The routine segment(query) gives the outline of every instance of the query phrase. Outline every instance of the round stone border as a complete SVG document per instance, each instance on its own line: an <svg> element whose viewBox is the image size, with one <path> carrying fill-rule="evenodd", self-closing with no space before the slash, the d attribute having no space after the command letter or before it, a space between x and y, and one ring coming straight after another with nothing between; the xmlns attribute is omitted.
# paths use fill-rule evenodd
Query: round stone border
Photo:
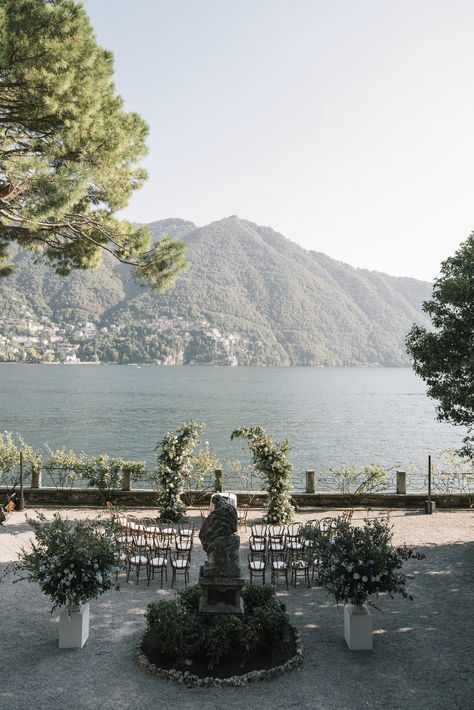
<svg viewBox="0 0 474 710"><path fill-rule="evenodd" d="M296 651L295 655L284 663L268 669L256 670L240 675L235 675L227 678L207 677L203 678L193 674L189 671L181 671L174 669L169 670L161 668L150 662L141 649L144 636L138 641L134 658L139 666L147 673L165 680L173 681L188 688L195 687L240 687L248 683L272 679L283 675L295 669L303 663L303 649L299 632L292 626L294 634Z"/></svg>

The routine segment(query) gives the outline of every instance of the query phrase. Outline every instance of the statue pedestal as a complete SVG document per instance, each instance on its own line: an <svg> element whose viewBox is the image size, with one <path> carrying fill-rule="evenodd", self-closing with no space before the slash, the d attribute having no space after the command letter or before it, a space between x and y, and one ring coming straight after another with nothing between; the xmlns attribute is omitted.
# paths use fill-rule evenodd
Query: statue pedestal
<svg viewBox="0 0 474 710"><path fill-rule="evenodd" d="M216 577L204 576L202 573L203 569L201 566L199 583L203 591L199 606L200 613L207 614L230 614L243 615L244 605L240 595L241 590L245 583L244 579L240 577Z"/></svg>

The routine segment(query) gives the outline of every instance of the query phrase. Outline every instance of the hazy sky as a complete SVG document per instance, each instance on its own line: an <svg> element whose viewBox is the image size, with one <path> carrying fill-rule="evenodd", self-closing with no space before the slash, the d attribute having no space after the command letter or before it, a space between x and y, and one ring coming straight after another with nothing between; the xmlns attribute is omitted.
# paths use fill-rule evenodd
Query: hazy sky
<svg viewBox="0 0 474 710"><path fill-rule="evenodd" d="M474 229L474 43L474 2L468 0L116 0L86 0L84 4L101 44L114 52L117 88L125 100L126 109L139 112L150 125L149 155L145 163L151 177L145 187L134 196L125 215L135 221L147 222L170 217L181 217L202 225L233 214L273 228L304 247L320 251L352 265L431 280L438 274L440 265Z"/></svg>

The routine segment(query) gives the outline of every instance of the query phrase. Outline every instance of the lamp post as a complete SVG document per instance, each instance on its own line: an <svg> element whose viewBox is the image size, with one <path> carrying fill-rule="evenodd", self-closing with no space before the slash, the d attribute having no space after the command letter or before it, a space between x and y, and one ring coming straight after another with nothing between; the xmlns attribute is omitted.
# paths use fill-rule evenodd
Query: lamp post
<svg viewBox="0 0 474 710"><path fill-rule="evenodd" d="M23 511L25 506L24 500L23 485L23 453L24 452L20 451L20 495L18 505L17 507L18 511Z"/></svg>

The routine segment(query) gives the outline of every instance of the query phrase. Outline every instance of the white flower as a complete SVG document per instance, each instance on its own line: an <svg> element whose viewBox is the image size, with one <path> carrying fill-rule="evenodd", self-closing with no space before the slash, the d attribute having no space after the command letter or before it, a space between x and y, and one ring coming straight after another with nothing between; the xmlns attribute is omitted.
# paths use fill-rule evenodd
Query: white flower
<svg viewBox="0 0 474 710"><path fill-rule="evenodd" d="M362 578L362 582L364 582L364 583L368 581L368 580L367 576L363 576Z"/></svg>
<svg viewBox="0 0 474 710"><path fill-rule="evenodd" d="M360 574L358 573L354 573L353 575L353 579L356 580L360 579Z"/></svg>

